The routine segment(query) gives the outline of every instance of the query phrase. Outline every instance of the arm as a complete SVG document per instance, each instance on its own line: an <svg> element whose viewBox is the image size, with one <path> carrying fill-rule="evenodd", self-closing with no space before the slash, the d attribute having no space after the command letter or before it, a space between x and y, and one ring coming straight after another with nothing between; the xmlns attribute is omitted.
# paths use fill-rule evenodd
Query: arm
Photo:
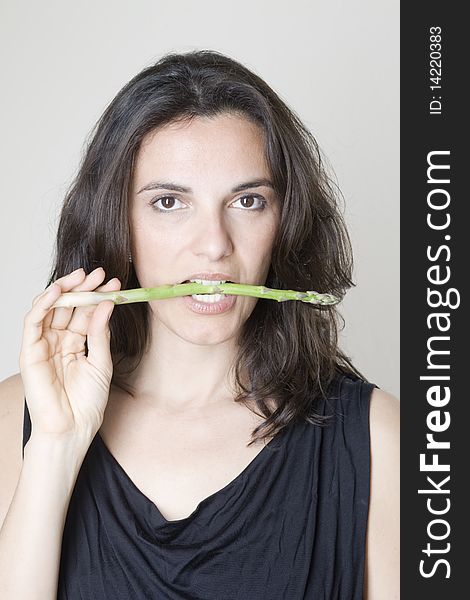
<svg viewBox="0 0 470 600"><path fill-rule="evenodd" d="M25 447L24 462L22 458L22 430L24 403L24 391L21 376L17 374L0 383L0 598L7 600L11 599L38 598L47 599L55 597L56 593L61 537L72 486L77 474L77 467L84 449L74 452L72 446L45 438L39 439L33 436ZM40 552L38 548L48 550Z"/></svg>
<svg viewBox="0 0 470 600"><path fill-rule="evenodd" d="M5 518L12 500L19 478L22 466L22 437L24 393L20 374L16 374L6 379L0 383L0 529Z"/></svg>
<svg viewBox="0 0 470 600"><path fill-rule="evenodd" d="M0 532L0 596L5 600L51 600L56 599L62 535L68 506L77 475L86 449L72 442L44 437L36 437L32 436L25 447L24 461L14 496Z"/></svg>
<svg viewBox="0 0 470 600"><path fill-rule="evenodd" d="M371 489L367 537L364 600L399 600L399 506L399 402L395 397L379 389L373 389L370 405L371 472Z"/></svg>
<svg viewBox="0 0 470 600"><path fill-rule="evenodd" d="M108 399L113 367L110 349L109 319L114 306L107 301L94 308L70 309L51 308L61 293L69 291L114 290L121 286L117 278L97 288L105 276L104 269L96 269L88 275L81 269L61 278L33 300L32 307L25 317L20 362L22 388L21 399L14 385L4 382L0 385L1 416L0 423L2 463L12 465L0 477L6 482L6 491L1 493L0 506L8 509L0 534L0 599L5 600L52 600L56 598L64 524L71 496L81 464L91 442L101 424ZM23 463L18 463L16 452L21 448L19 418L11 418L23 405L26 396L32 424L32 435L25 447ZM84 342L88 341L88 355Z"/></svg>

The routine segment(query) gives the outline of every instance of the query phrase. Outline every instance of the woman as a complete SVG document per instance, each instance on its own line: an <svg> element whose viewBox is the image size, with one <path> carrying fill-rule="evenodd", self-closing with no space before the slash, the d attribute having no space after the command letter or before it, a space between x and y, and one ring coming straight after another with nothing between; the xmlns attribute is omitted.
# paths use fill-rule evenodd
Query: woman
<svg viewBox="0 0 470 600"><path fill-rule="evenodd" d="M213 51L168 55L128 83L104 112L64 205L58 231L56 260L48 289L37 297L25 319L19 375L2 383L2 403L11 418L2 420L5 458L23 437L24 459L5 476L5 519L0 535L2 598L57 598L346 599L397 598L397 400L365 380L338 348L336 308L235 296L190 296L115 307L111 301L76 309L52 308L60 294L69 291L130 289L192 280L242 282L276 288L325 291L340 296L351 286L351 251L348 236L312 136L265 82L237 62ZM24 432L17 427L24 408Z"/></svg>

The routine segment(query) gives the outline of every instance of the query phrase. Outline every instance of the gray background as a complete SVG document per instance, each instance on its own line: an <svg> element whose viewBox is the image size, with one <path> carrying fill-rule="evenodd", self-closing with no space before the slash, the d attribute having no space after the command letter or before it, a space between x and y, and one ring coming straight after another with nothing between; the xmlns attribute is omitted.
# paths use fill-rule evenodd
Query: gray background
<svg viewBox="0 0 470 600"><path fill-rule="evenodd" d="M104 0L98 1L44 0L37 2L2 0L0 7L0 45L3 80L1 103L1 274L2 332L0 380L20 370L18 364L24 316L35 296L43 290L50 267L58 216L64 193L77 170L86 137L108 103L129 79L167 52L207 48L220 51L240 61L264 78L312 131L332 168L345 199L345 214L354 248L356 287L350 290L340 308L347 325L341 335L341 345L367 378L398 397L399 391L399 0L292 0L288 2L260 1L198 1Z"/></svg>

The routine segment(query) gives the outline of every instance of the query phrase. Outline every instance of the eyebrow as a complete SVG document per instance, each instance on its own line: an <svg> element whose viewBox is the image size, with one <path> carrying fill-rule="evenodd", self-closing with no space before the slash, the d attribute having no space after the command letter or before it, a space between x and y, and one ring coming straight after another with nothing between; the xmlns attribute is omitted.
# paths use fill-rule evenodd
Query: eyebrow
<svg viewBox="0 0 470 600"><path fill-rule="evenodd" d="M166 189L183 193L192 193L192 189L170 182L153 181L141 188L137 193L140 194L141 192L159 189ZM231 189L232 193L236 193L247 189L264 186L274 188L273 183L267 179L257 179L252 181L240 184Z"/></svg>

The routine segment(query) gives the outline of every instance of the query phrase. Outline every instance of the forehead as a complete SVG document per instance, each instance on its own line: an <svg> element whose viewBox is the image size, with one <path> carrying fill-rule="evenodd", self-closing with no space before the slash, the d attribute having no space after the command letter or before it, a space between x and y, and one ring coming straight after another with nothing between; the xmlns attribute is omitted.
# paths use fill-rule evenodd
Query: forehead
<svg viewBox="0 0 470 600"><path fill-rule="evenodd" d="M269 176L269 170L265 156L265 139L263 129L243 116L225 113L214 117L197 117L167 124L149 133L144 139L137 155L134 174L135 182L141 183L145 178L159 174L178 176L207 175L223 174L229 177L239 177L248 173L258 176Z"/></svg>

